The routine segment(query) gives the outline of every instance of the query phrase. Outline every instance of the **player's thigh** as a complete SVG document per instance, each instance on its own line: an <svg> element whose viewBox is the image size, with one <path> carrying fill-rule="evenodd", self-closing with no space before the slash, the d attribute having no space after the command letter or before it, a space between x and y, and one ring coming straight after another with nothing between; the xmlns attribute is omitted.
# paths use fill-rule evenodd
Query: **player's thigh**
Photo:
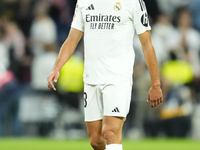
<svg viewBox="0 0 200 150"><path fill-rule="evenodd" d="M108 116L104 116L103 119L103 131L108 130L112 130L112 132L117 133L121 133L124 123L125 119L124 117Z"/></svg>
<svg viewBox="0 0 200 150"><path fill-rule="evenodd" d="M107 142L107 144L112 143L119 143L120 145L122 138L122 130L124 123L125 119L124 117L108 116L104 116L103 121L103 126L102 131L103 135Z"/></svg>
<svg viewBox="0 0 200 150"><path fill-rule="evenodd" d="M87 130L88 134L90 138L100 138L98 137L102 136L102 120L96 120L98 121L86 122Z"/></svg>

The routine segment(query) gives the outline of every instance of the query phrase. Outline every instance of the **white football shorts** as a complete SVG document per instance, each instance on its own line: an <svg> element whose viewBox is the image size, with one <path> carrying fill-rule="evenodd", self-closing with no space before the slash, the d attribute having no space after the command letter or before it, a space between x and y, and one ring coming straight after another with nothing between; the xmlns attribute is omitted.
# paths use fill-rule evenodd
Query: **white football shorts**
<svg viewBox="0 0 200 150"><path fill-rule="evenodd" d="M88 122L99 120L103 119L103 116L111 116L126 117L129 111L131 98L132 88L132 81L129 80L127 81L118 82L114 84L100 84L96 85L84 84L84 101L85 121Z"/></svg>

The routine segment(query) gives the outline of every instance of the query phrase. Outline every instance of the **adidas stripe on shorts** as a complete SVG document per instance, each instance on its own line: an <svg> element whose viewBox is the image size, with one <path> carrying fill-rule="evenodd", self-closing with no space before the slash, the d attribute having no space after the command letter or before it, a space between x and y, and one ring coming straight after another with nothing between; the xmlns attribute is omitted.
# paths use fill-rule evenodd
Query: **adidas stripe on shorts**
<svg viewBox="0 0 200 150"><path fill-rule="evenodd" d="M85 121L88 122L99 120L103 119L103 116L111 116L126 117L129 111L131 98L132 85L132 81L128 80L129 81L123 81L112 84L104 84L92 85L85 83L84 86L84 101Z"/></svg>

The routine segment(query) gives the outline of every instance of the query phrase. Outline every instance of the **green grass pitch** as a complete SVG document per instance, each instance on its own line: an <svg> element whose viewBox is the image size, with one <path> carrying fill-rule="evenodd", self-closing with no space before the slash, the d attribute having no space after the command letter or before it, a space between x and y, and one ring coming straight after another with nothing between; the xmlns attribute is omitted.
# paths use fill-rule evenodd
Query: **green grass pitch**
<svg viewBox="0 0 200 150"><path fill-rule="evenodd" d="M92 149L89 144L89 140L88 139L82 140L54 140L50 139L22 138L1 138L0 141L0 150L92 150ZM197 141L189 139L148 139L138 140L134 141L125 139L124 141L123 139L123 149L126 150L200 150L200 141Z"/></svg>

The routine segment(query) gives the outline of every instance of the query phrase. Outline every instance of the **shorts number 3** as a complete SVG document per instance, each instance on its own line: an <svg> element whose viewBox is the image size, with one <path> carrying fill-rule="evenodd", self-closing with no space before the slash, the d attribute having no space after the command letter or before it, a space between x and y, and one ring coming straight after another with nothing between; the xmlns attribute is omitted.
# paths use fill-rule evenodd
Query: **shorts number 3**
<svg viewBox="0 0 200 150"><path fill-rule="evenodd" d="M87 94L88 93L84 92L84 107L87 107Z"/></svg>

